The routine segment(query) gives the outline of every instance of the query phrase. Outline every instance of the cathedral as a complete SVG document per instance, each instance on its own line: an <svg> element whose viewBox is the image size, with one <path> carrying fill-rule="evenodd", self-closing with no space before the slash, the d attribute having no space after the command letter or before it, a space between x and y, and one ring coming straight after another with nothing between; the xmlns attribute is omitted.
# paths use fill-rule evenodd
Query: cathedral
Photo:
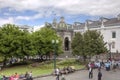
<svg viewBox="0 0 120 80"><path fill-rule="evenodd" d="M56 19L53 20L52 27L55 31L56 29L57 35L58 33L59 37L60 35L63 41L63 50L66 51L70 51L71 49L71 40L73 36L74 32L74 31L71 25L68 25L66 22L65 24L64 17L62 17L61 16L60 21L61 22L57 23Z"/></svg>
<svg viewBox="0 0 120 80"><path fill-rule="evenodd" d="M86 22L84 23L76 22L73 24L67 24L64 19L64 17L61 17L59 22L57 22L55 18L52 23L52 28L55 29L58 35L61 36L61 37L63 41L63 47L64 51L71 51L71 41L74 35L74 33L79 32L83 33L87 30L95 30L100 31L104 38L104 40L107 44L106 45L108 49L113 54L119 54L120 52L120 34L119 36L120 32L120 13L117 17L113 18L106 18L102 17L98 20L94 21L90 20L86 20Z"/></svg>
<svg viewBox="0 0 120 80"><path fill-rule="evenodd" d="M52 24L52 29L54 29L59 36L61 36L63 43L63 49L66 54L66 51L69 55L71 52L71 42L73 37L76 32L80 32L83 33L88 30L95 30L100 31L104 38L104 41L107 43L106 46L110 51L112 54L112 55L116 54L116 58L119 54L120 57L120 34L119 36L120 32L120 14L118 15L117 16L117 17L112 18L108 18L102 17L98 20L95 21L91 20L85 20L87 21L83 23L79 22L75 22L72 24L70 24L66 23L64 17L61 17L58 23L56 19L54 19L52 23L48 23L48 24ZM30 32L33 32L33 28L28 27L24 26L22 27L20 27L20 29L27 30ZM47 26L47 23L46 24Z"/></svg>

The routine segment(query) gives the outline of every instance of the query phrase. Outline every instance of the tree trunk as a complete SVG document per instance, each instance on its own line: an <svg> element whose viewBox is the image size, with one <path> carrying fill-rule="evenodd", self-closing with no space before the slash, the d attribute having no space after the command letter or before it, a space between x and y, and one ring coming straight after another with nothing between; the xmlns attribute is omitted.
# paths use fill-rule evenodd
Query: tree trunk
<svg viewBox="0 0 120 80"><path fill-rule="evenodd" d="M91 60L91 56L89 56L89 63Z"/></svg>
<svg viewBox="0 0 120 80"><path fill-rule="evenodd" d="M12 65L13 58L11 57L9 64Z"/></svg>
<svg viewBox="0 0 120 80"><path fill-rule="evenodd" d="M6 66L7 58L8 57L5 57L3 63L3 67L5 67Z"/></svg>
<svg viewBox="0 0 120 80"><path fill-rule="evenodd" d="M85 55L83 57L85 63L86 59L86 56Z"/></svg>

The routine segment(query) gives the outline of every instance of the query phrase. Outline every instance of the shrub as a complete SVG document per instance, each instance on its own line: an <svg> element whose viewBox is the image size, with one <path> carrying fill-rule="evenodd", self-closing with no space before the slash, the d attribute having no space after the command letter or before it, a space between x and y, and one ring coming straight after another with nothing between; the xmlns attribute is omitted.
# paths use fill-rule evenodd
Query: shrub
<svg viewBox="0 0 120 80"><path fill-rule="evenodd" d="M66 59L68 60L63 60L57 63L59 65L72 65L76 63L75 60L74 60Z"/></svg>

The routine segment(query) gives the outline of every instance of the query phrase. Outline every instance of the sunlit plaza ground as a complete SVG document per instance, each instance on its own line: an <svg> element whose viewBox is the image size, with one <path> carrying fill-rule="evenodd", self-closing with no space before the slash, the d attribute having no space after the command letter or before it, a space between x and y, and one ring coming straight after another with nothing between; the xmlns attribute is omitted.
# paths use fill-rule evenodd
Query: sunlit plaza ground
<svg viewBox="0 0 120 80"><path fill-rule="evenodd" d="M77 71L73 73L65 75L64 76L66 80L97 80L97 78L98 70L96 69L94 70L93 71L93 78L91 79L89 79L88 74L88 70L83 70ZM103 76L102 75L102 80L120 80L120 70L117 70L115 73L113 70L109 71L104 70L106 69L101 69L103 70L101 71ZM35 79L36 80L56 80L56 77L54 76L46 76L48 77L43 77ZM60 80L61 80L62 76L60 76Z"/></svg>

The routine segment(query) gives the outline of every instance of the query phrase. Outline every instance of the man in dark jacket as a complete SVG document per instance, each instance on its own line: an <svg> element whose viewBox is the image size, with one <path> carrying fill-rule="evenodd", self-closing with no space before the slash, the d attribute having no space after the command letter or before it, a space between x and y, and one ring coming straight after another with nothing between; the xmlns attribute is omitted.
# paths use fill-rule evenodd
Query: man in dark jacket
<svg viewBox="0 0 120 80"><path fill-rule="evenodd" d="M99 68L98 73L98 80L101 80L102 76L101 70Z"/></svg>

